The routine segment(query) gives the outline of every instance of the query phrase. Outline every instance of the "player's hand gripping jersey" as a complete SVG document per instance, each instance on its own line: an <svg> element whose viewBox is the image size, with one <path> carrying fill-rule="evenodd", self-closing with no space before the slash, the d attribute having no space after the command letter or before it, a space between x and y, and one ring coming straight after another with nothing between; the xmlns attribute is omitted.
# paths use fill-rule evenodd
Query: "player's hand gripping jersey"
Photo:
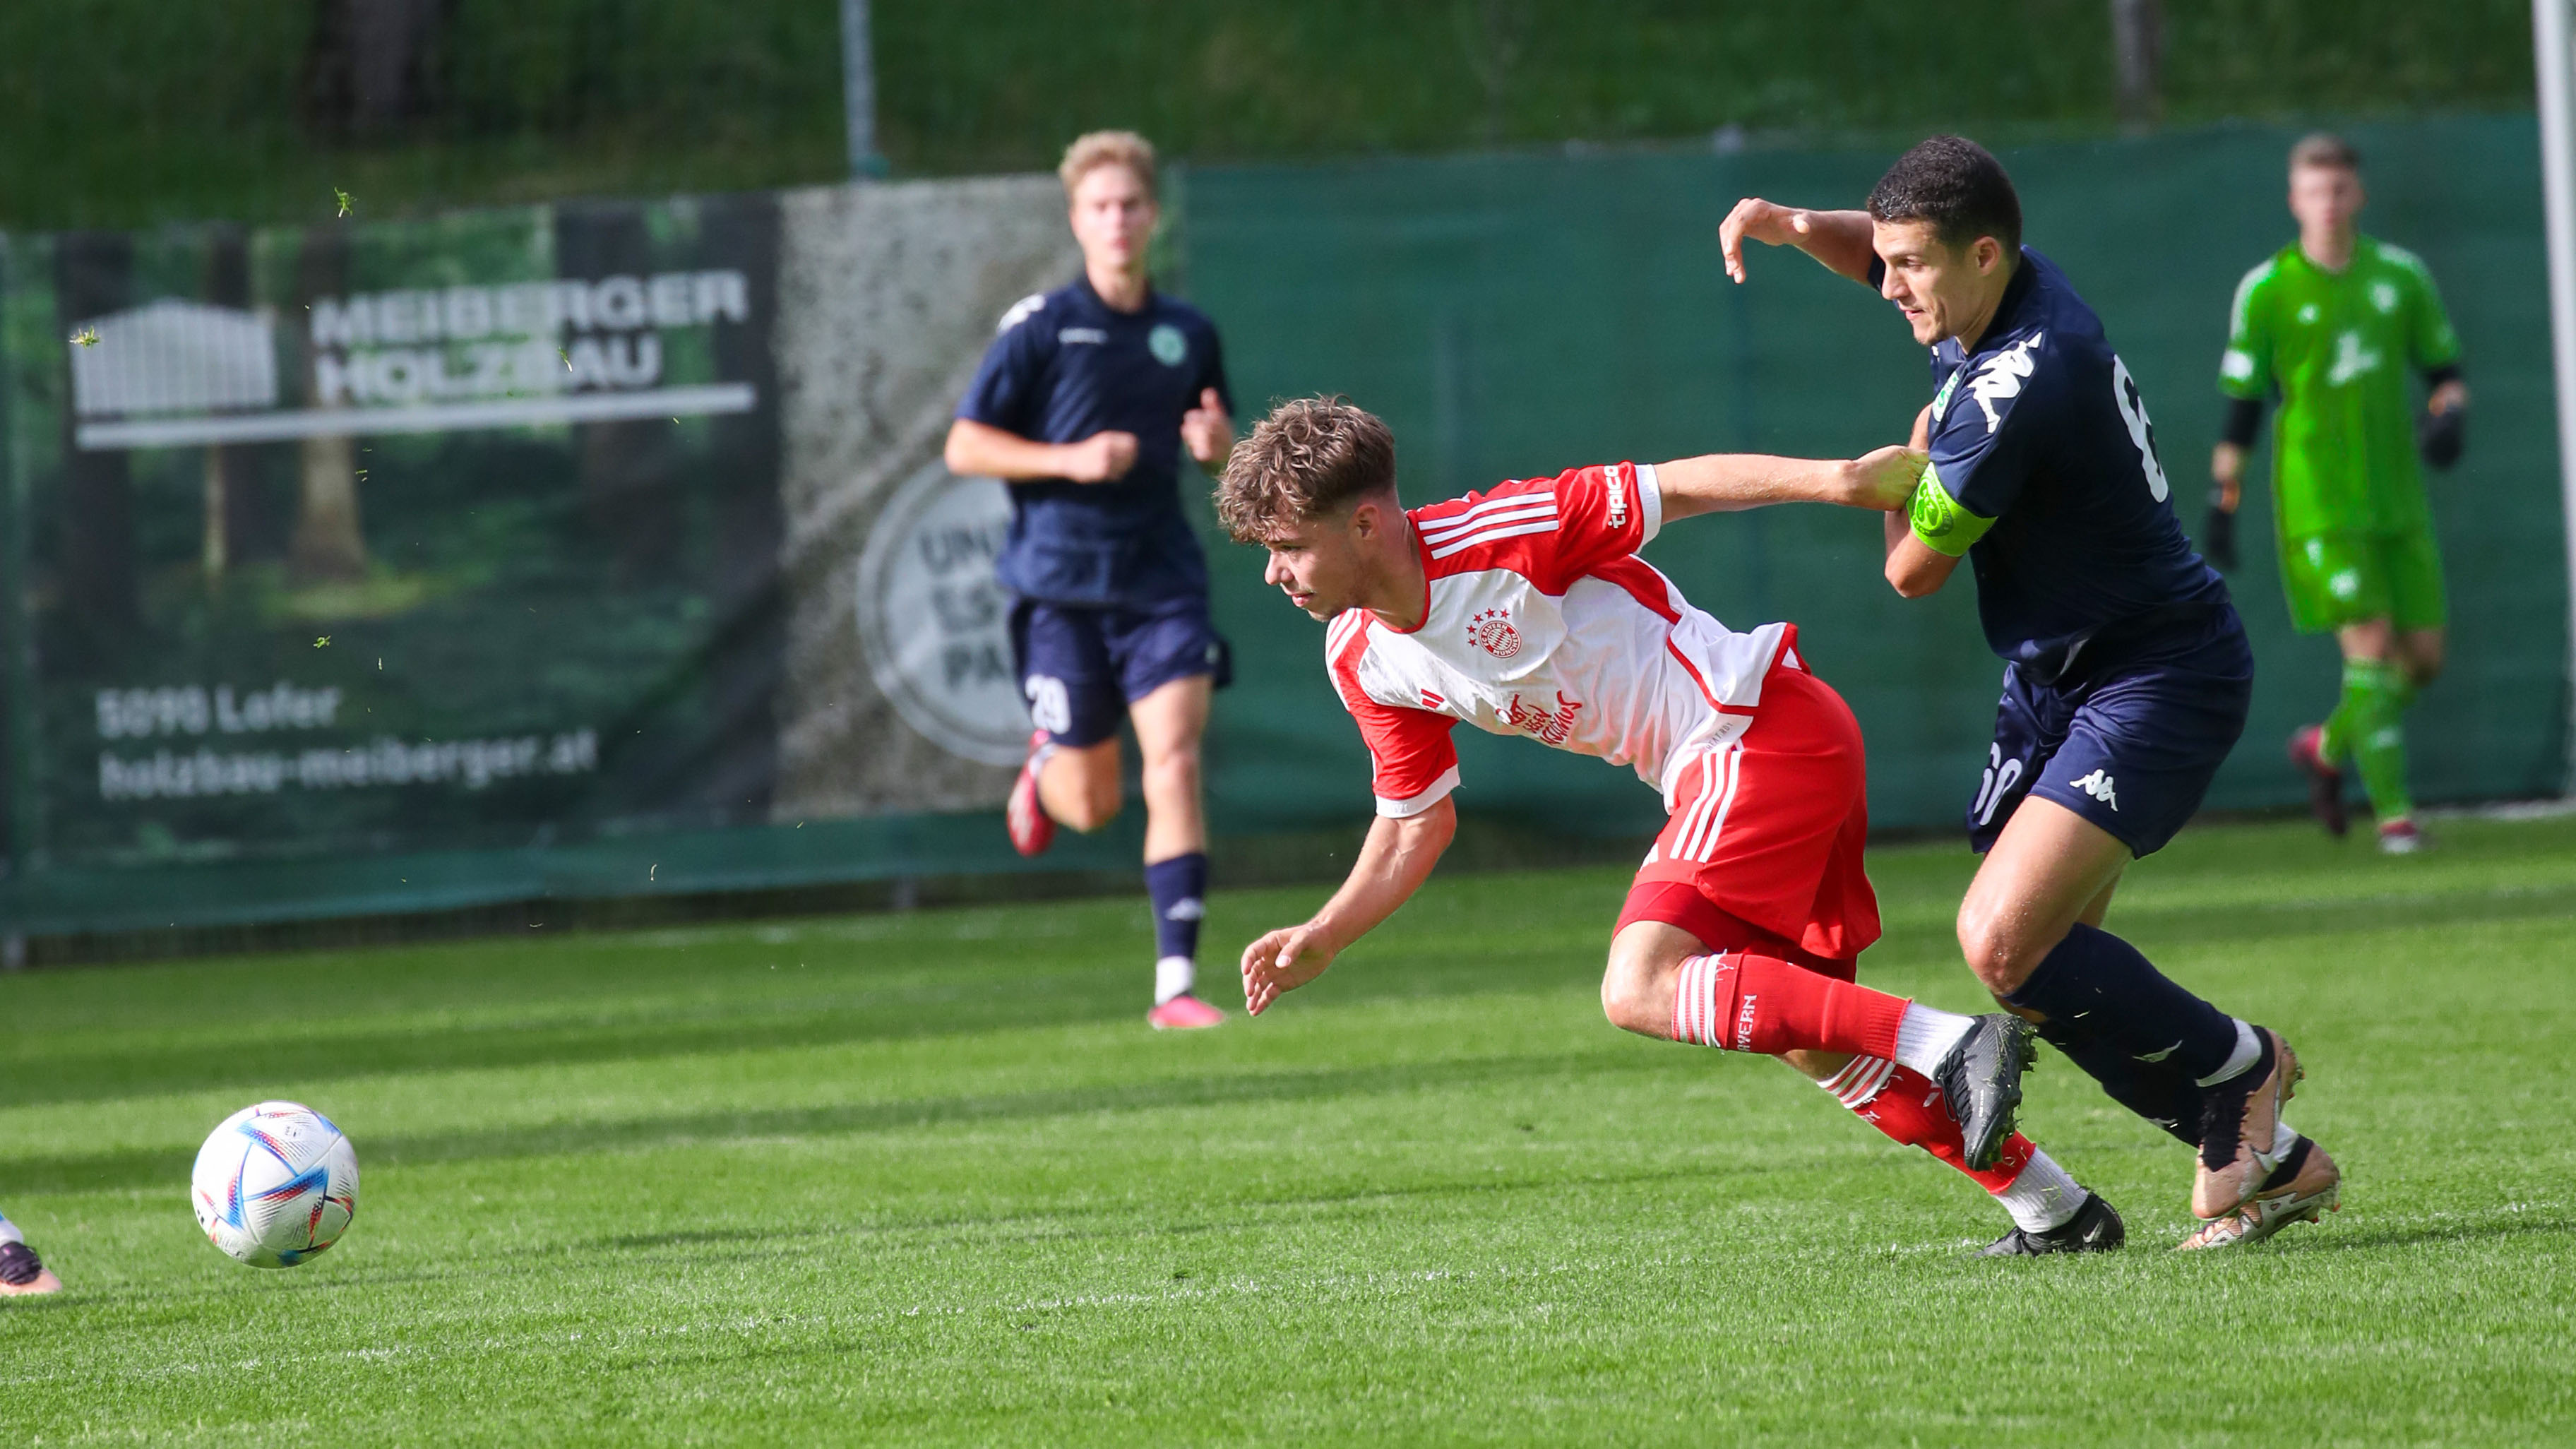
<svg viewBox="0 0 2576 1449"><path fill-rule="evenodd" d="M1652 469L1623 463L1501 485L1490 491L1409 511L1430 592L1420 628L1399 632L1362 608L1337 615L1326 634L1330 675L1371 749L1379 814L1398 818L1418 814L1449 794L1459 779L1451 729L1459 722L1628 765L1673 801L1676 768L1695 748L1740 736L1761 699L1765 675L1789 644L1789 626L1776 623L1739 635L1690 605L1664 575L1634 555L1659 529L1661 501Z"/></svg>
<svg viewBox="0 0 2576 1449"><path fill-rule="evenodd" d="M1992 650L2042 684L2063 675L2094 640L2093 656L2151 643L2161 634L2196 634L2229 602L2225 584L2192 550L2173 511L2143 400L2096 318L2052 262L2025 247L2016 273L1974 355L1949 339L1932 349L1931 474L1916 494L1913 519L1917 536L1941 553L1968 556L1974 568L1984 631Z"/></svg>

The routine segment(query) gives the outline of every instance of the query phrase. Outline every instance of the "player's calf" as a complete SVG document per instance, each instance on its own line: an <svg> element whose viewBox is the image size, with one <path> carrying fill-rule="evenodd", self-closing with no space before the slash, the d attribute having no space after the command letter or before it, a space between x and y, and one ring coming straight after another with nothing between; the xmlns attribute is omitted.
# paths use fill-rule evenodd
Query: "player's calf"
<svg viewBox="0 0 2576 1449"><path fill-rule="evenodd" d="M1711 952L1680 928L1656 921L1638 921L1619 932L1603 984L1604 1012L1614 1024L1644 1036L1763 1055L1816 1050L1887 1059L1941 1085L1948 1110L1961 1128L1966 1165L1980 1170L1992 1166L2010 1133L2020 1098L2020 1075L2029 1062L2029 1026L2005 1014L1973 1018L1931 1008L1797 965L1766 945Z"/></svg>

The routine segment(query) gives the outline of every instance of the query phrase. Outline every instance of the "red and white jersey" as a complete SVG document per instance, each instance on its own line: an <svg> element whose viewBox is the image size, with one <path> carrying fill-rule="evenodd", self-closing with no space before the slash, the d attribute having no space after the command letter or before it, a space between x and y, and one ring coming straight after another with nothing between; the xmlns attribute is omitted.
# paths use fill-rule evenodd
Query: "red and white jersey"
<svg viewBox="0 0 2576 1449"><path fill-rule="evenodd" d="M1706 747L1732 742L1746 728L1788 636L1785 623L1736 634L1690 604L1664 575L1635 555L1659 531L1661 503L1652 467L1626 464L1572 470L1552 479L1516 481L1409 512L1429 588L1422 625L1400 632L1366 609L1345 610L1327 626L1330 676L1371 750L1378 814L1400 818L1418 814L1449 794L1460 781L1451 730L1459 722L1628 765L1671 800L1680 765Z"/></svg>

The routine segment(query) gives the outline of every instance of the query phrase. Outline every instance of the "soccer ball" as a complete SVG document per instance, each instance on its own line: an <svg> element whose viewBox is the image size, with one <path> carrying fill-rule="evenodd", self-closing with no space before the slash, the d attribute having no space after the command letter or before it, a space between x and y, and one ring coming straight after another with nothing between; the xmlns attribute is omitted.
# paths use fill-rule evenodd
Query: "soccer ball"
<svg viewBox="0 0 2576 1449"><path fill-rule="evenodd" d="M359 1172L352 1146L335 1125L319 1113L297 1103L270 1100L241 1110L219 1124L202 1145L192 1171L192 1194L198 1223L215 1247L243 1263L262 1268L292 1267L327 1249L344 1233L355 1214Z"/></svg>

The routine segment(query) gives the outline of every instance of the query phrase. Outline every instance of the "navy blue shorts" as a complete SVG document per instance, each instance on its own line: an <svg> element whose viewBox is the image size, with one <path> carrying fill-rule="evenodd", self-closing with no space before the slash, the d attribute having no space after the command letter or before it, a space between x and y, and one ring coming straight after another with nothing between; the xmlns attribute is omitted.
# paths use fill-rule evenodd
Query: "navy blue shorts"
<svg viewBox="0 0 2576 1449"><path fill-rule="evenodd" d="M2133 659L2102 662L2077 679L2039 685L2008 664L1984 781L1966 815L1972 845L1980 853L1989 850L2021 800L2034 793L2073 811L2123 842L2140 858L2162 848L2197 810L2213 777L2243 731L2251 701L2253 661L2241 624L2231 607L2196 638Z"/></svg>
<svg viewBox="0 0 2576 1449"><path fill-rule="evenodd" d="M1009 623L1014 656L1034 725L1062 744L1081 748L1114 737L1131 703L1172 680L1210 674L1220 687L1229 681L1229 650L1212 626L1203 597L1187 597L1145 609L1059 605L1024 599L1014 600Z"/></svg>

